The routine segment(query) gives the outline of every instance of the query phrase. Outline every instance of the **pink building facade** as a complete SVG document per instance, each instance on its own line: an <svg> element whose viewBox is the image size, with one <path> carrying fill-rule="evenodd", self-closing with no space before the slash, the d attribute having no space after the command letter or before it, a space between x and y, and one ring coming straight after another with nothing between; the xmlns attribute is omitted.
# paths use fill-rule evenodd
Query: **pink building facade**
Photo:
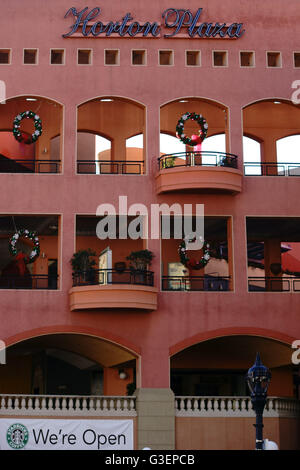
<svg viewBox="0 0 300 470"><path fill-rule="evenodd" d="M298 205L300 167L292 158L300 151L290 146L285 161L278 158L277 141L300 134L299 82L300 58L297 0L272 2L203 1L175 2L107 2L87 7L83 2L52 1L42 6L35 0L28 0L24 9L14 0L3 7L0 50L1 103L0 108L0 228L1 244L0 337L6 346L6 364L0 366L1 413L19 416L16 409L8 411L8 396L127 396L131 389L136 405L134 418L135 448L178 449L252 449L254 438L248 394L243 378L258 352L273 374L268 395L282 405L284 412L267 408L265 434L283 449L299 448L299 367L292 359L294 341L300 339L299 315L300 261L296 252L300 242L300 217ZM204 204L205 238L210 243L210 258L205 267L180 264L178 249L182 239L153 238L100 240L96 234L99 204L113 204L120 222L119 196L127 196L127 206L139 203L147 207L149 225L152 204L193 204ZM187 145L179 156L170 146L176 139L176 123L187 112L205 116L209 130L200 152ZM16 259L8 253L9 239L22 228L36 231L40 245L39 259L27 265L27 276L10 266ZM31 146L24 142L33 131L33 119L21 121L23 141L18 143L13 135L13 121L20 113L30 110L42 121L42 134ZM88 280L84 267L72 276L71 260L75 252L92 249L97 277ZM154 256L141 280L131 269L127 257L131 252L148 249ZM245 160L246 137L259 146L259 160ZM205 144L216 136L224 136L224 146L206 150ZM185 124L186 136L198 133L199 125L190 119ZM113 258L101 268L99 256L109 246ZM283 261L286 252L294 257L293 269L287 269ZM230 415L229 398L236 401L238 417ZM170 150L164 148L160 136L169 137ZM137 135L140 141L131 150L129 140ZM117 262L126 263L123 273L116 272ZM26 239L21 247L28 254L30 245ZM97 135L107 147L97 148ZM199 260L204 252L194 252L193 256ZM204 437L210 433L216 437L209 441Z"/></svg>

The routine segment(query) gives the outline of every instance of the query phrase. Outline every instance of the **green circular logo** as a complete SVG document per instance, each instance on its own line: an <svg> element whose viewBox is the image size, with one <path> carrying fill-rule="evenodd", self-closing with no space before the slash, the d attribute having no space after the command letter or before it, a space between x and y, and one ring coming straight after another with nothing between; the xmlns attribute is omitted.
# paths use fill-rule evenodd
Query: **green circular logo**
<svg viewBox="0 0 300 470"><path fill-rule="evenodd" d="M28 430L23 424L19 423L15 423L10 426L7 431L6 436L7 441L10 447L14 449L21 449L25 447L27 443L29 438L29 434Z"/></svg>

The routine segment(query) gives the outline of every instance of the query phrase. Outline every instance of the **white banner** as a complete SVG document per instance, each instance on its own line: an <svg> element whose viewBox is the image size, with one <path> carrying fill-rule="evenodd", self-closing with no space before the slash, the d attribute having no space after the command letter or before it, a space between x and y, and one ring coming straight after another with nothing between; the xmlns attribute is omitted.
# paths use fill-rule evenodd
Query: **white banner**
<svg viewBox="0 0 300 470"><path fill-rule="evenodd" d="M53 419L24 419L19 417L14 419L10 419L0 418L0 450L22 449L26 450L134 450L133 433L133 420L99 420L71 419L67 420Z"/></svg>

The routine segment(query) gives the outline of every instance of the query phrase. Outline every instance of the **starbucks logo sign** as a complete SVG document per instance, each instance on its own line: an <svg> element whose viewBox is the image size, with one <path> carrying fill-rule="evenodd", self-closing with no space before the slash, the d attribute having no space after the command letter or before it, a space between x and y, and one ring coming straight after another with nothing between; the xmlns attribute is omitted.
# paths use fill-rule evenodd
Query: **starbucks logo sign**
<svg viewBox="0 0 300 470"><path fill-rule="evenodd" d="M15 423L10 426L7 430L6 436L9 446L13 448L14 449L21 449L25 447L27 443L29 438L29 434L28 430L23 424L19 423Z"/></svg>

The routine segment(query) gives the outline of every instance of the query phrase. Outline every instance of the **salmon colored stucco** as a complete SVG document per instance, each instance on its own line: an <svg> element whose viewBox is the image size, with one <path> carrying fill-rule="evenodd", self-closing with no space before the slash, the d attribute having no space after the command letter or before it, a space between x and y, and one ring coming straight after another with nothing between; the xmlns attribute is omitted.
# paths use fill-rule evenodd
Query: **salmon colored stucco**
<svg viewBox="0 0 300 470"><path fill-rule="evenodd" d="M66 333L91 337L116 345L123 351L131 350L136 361L138 386L145 388L170 388L170 357L195 344L234 335L270 339L292 353L291 343L300 337L299 314L299 292L249 292L246 217L299 217L299 181L298 177L277 177L277 170L270 176L243 176L243 134L261 142L262 162L276 162L276 139L300 133L300 108L291 102L292 82L299 80L299 70L295 65L293 52L299 51L299 0L207 1L202 2L201 22L243 23L244 35L233 38L189 37L185 28L175 37L156 37L84 36L78 32L77 36L64 38L74 20L73 16L64 17L69 8L83 9L86 4L76 0L26 1L26 6L15 0L3 4L1 10L1 51L10 51L9 63L0 63L0 80L6 84L6 104L0 104L0 131L10 132L16 114L30 108L39 113L43 123L43 133L36 144L35 155L37 160L61 159L60 170L54 174L0 173L0 215L58 215L59 225L56 239L41 239L41 251L58 260L58 288L53 290L0 289L0 337L9 347L35 337ZM151 204L204 204L205 216L227 218L229 256L227 273L230 278L229 291L162 291L161 276L167 273L166 263L179 261L176 242L170 241L173 252L162 252L167 240L112 240L113 262L124 261L131 250L147 248L155 254L150 268L154 273L154 288L95 287L73 288L70 260L77 249L97 248L97 255L111 242L94 239L89 246L88 235L76 236L76 215L96 216L97 206L107 202L118 208L120 194L127 197L128 206L143 203L150 214ZM160 155L159 133L166 133L175 137L177 120L187 111L203 113L208 123L208 136L225 134L226 152L238 156L238 169L201 167L159 170L157 159ZM139 22L163 23L162 14L167 8L188 9L195 14L200 4L195 0L149 2L104 0L100 2L102 23L120 20L128 12ZM90 139L77 140L77 132L101 136L111 141L111 149L105 156L109 161L107 174L83 174L78 171L78 162L95 158ZM126 152L126 139L142 134L143 150L136 152L138 162L145 162L141 174L123 174L110 171L115 161L132 161L132 152ZM36 49L38 53L36 65L23 65L23 48ZM197 66L186 65L186 50L200 51L201 59ZM255 59L251 68L240 65L240 51L252 51ZM281 53L281 67L268 67L267 51ZM132 50L146 50L144 65L132 65ZM50 49L64 51L63 64L50 64ZM77 65L78 49L91 50L90 63ZM223 66L213 65L214 51L224 51L228 62ZM105 64L105 50L119 51L115 65ZM172 51L170 66L159 63L159 51ZM36 274L47 271L47 263L40 257L34 268ZM290 386L282 388L278 378L272 393L290 393ZM292 367L288 354L273 367ZM189 136L197 130L192 122L185 127ZM6 138L0 145L0 152L5 152ZM24 130L31 133L31 125L24 123ZM108 392L118 391L116 387L107 385ZM36 102L26 102L26 97L36 97Z"/></svg>

